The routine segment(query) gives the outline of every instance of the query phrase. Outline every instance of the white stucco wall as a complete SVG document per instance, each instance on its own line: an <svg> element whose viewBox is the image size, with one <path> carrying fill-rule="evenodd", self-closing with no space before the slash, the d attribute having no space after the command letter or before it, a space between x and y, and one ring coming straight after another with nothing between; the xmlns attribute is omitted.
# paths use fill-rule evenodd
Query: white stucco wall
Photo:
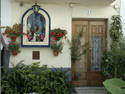
<svg viewBox="0 0 125 94"><path fill-rule="evenodd" d="M60 5L54 4L39 4L41 7L42 8L46 10L49 14L51 18L51 29L58 28L66 29L68 32L68 37L71 41L72 18L105 18L110 19L112 15L117 14L119 13L110 5L75 5L69 6L69 4L62 5L61 3ZM65 43L64 50L63 48L63 53L56 57L52 55L54 54L50 48L21 48L21 53L19 54L15 57L11 56L10 61L11 62L12 62L15 64L21 60L24 60L26 64L30 64L33 62L41 62L41 65L46 64L50 67L71 67L71 61L70 52L69 48L68 43ZM23 13L33 5L31 4L24 4L23 8L18 5L20 4L16 2L12 2L11 5L11 16L10 16L12 20L11 19L11 24L13 24L19 22L20 22L21 18ZM32 51L40 51L40 60L32 60ZM110 21L109 19L109 23L110 25ZM11 67L11 64L10 65Z"/></svg>

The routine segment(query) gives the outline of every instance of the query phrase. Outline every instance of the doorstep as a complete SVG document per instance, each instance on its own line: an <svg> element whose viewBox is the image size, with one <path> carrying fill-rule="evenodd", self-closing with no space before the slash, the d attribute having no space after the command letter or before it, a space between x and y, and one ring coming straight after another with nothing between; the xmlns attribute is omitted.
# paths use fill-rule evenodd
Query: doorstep
<svg viewBox="0 0 125 94"><path fill-rule="evenodd" d="M77 94L107 94L107 93L104 87L76 87Z"/></svg>

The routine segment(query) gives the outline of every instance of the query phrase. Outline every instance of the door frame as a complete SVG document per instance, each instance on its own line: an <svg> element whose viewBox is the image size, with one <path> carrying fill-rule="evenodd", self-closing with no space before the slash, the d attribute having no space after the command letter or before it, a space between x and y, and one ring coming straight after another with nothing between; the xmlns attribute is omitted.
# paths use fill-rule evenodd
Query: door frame
<svg viewBox="0 0 125 94"><path fill-rule="evenodd" d="M105 22L105 42L106 44L105 45L106 46L104 51L106 51L107 50L107 43L108 43L108 39L107 38L108 38L108 35L109 33L108 33L108 18L72 18L72 24L73 24L73 21L88 21L88 29L90 29L90 27L89 27L90 25L89 25L90 24L89 21L104 21ZM72 71L74 70L72 69L72 62L71 62L71 77L72 77ZM91 58L87 57L87 60L88 62L92 62L89 59ZM87 71L89 71L91 69L87 68ZM87 53L88 56L89 56L90 52ZM88 37L88 41L90 37ZM88 63L87 66L90 66L88 65L89 63ZM71 27L71 30L72 30L72 27ZM89 48L90 48L90 45L89 45ZM71 81L73 80L71 79ZM72 25L71 25L72 26ZM72 33L72 32L71 32ZM89 35L90 36L90 35Z"/></svg>

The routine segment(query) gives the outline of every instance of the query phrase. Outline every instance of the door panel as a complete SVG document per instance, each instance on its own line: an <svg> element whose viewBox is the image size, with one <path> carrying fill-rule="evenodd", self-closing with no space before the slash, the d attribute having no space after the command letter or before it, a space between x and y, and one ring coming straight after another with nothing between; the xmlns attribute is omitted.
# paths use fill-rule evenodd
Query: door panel
<svg viewBox="0 0 125 94"><path fill-rule="evenodd" d="M91 39L91 70L92 72L97 71L101 71L101 63L102 49L102 37L98 36L92 36Z"/></svg>
<svg viewBox="0 0 125 94"><path fill-rule="evenodd" d="M87 60L86 55L83 55L81 60L78 62L74 62L76 63L72 62L72 67L71 65L72 70L71 74L73 79L74 77L75 79L75 74L79 74L80 75L78 79L79 85L87 85L87 71L86 62ZM83 37L79 40L81 40L81 44L85 44L88 40L88 36L87 38L88 34L88 21L74 21L72 25L73 28L72 31L73 29L72 33L72 37L75 37L79 32L83 31Z"/></svg>
<svg viewBox="0 0 125 94"><path fill-rule="evenodd" d="M72 37L73 37L79 33L82 29L83 31L83 38L81 38L81 41L84 45L87 41L88 45L88 47L89 49L85 55L81 57L81 61L77 62L72 62L71 71L72 69L72 77L74 77L75 73L78 74L80 74L77 80L79 86L98 86L102 85L102 81L104 80L104 76L101 73L101 57L103 52L105 51L106 47L106 37L107 33L106 31L107 29L106 20L83 20L81 21L73 20L72 25Z"/></svg>

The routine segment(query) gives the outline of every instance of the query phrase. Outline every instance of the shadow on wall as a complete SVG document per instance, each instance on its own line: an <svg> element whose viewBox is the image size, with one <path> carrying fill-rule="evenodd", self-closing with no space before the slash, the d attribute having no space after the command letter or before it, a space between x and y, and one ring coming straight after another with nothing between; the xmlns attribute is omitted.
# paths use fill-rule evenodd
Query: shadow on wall
<svg viewBox="0 0 125 94"><path fill-rule="evenodd" d="M1 70L3 74L3 69L5 68L9 68L9 65L10 53L4 46L3 49L1 51Z"/></svg>

